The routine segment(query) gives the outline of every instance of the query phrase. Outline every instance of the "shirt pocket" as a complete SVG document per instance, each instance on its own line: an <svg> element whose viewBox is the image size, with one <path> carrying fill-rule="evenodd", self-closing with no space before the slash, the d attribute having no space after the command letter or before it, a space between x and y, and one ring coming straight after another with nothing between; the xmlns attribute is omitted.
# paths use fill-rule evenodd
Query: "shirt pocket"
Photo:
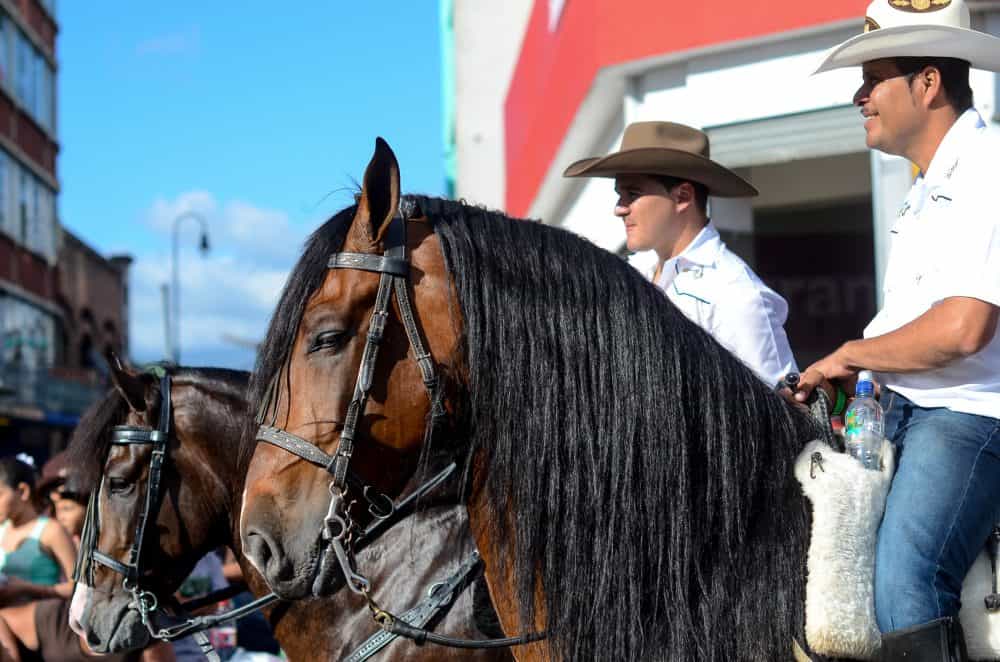
<svg viewBox="0 0 1000 662"><path fill-rule="evenodd" d="M921 228L919 246L915 251L919 258L913 274L914 279L928 303L937 302L943 295L943 287L946 291L950 276L946 271L956 258L956 251L960 251L966 230L963 226L964 219L958 217L959 211L954 201L954 192L950 186L941 186L930 190L920 218Z"/></svg>
<svg viewBox="0 0 1000 662"><path fill-rule="evenodd" d="M891 231L891 239L890 254L883 287L886 296L912 296L912 292L919 284L923 277L928 258L928 239L924 230L924 218L909 212L898 219Z"/></svg>

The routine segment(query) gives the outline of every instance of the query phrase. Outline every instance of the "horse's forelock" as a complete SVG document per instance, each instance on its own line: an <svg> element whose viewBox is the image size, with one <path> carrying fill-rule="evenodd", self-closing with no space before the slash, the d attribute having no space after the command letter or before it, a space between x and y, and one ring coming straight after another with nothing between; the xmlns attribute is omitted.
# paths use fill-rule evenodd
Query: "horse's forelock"
<svg viewBox="0 0 1000 662"><path fill-rule="evenodd" d="M128 415L129 409L125 400L118 391L112 388L107 391L102 399L92 405L82 416L72 434L67 451L68 455L68 465L79 471L81 486L88 492L96 488L110 444L110 428L123 423Z"/></svg>
<svg viewBox="0 0 1000 662"><path fill-rule="evenodd" d="M267 333L259 348L255 365L248 388L248 413L245 419L240 452L240 466L246 468L253 454L257 429L256 415L264 400L271 380L283 366L296 338L297 331L305 305L315 290L323 284L327 271L327 265L330 254L341 249L357 207L352 205L336 213L311 235L307 241L302 256L289 274L277 306L269 324Z"/></svg>

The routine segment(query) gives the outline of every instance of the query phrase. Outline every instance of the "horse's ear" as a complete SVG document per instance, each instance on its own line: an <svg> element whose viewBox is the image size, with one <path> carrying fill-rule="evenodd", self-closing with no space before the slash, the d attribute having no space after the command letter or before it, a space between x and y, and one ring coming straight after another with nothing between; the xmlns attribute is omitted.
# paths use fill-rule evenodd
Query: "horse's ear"
<svg viewBox="0 0 1000 662"><path fill-rule="evenodd" d="M125 366L119 357L113 351L108 350L105 356L108 362L111 372L111 376L115 389L122 395L133 412L145 411L146 407L145 394L146 388L141 376Z"/></svg>
<svg viewBox="0 0 1000 662"><path fill-rule="evenodd" d="M400 198L400 178L398 162L392 150L386 141L379 136L376 141L374 154L365 172L362 189L354 222L354 228L361 233L370 243L379 243L398 209Z"/></svg>

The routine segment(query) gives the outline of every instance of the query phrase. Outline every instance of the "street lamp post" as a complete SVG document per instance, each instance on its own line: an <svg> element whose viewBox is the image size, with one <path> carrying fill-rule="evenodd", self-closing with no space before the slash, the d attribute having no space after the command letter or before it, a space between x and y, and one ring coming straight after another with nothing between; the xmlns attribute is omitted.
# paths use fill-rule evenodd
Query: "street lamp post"
<svg viewBox="0 0 1000 662"><path fill-rule="evenodd" d="M185 211L174 219L172 231L173 235L172 258L172 276L171 283L173 298L173 341L172 346L173 354L172 359L176 365L180 363L181 334L180 329L180 288L178 270L178 262L179 226L184 219L194 219L199 223L201 232L200 243L200 249L203 255L209 251L209 244L207 228L207 223L202 215L192 211Z"/></svg>

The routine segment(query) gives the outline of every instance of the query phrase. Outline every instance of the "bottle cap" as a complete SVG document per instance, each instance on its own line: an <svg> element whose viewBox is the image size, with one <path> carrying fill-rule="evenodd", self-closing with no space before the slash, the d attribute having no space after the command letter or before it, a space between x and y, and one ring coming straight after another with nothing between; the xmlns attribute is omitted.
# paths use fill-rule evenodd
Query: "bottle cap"
<svg viewBox="0 0 1000 662"><path fill-rule="evenodd" d="M858 380L856 385L855 396L872 396L874 393L874 379L872 371L868 370L863 370L858 373Z"/></svg>

